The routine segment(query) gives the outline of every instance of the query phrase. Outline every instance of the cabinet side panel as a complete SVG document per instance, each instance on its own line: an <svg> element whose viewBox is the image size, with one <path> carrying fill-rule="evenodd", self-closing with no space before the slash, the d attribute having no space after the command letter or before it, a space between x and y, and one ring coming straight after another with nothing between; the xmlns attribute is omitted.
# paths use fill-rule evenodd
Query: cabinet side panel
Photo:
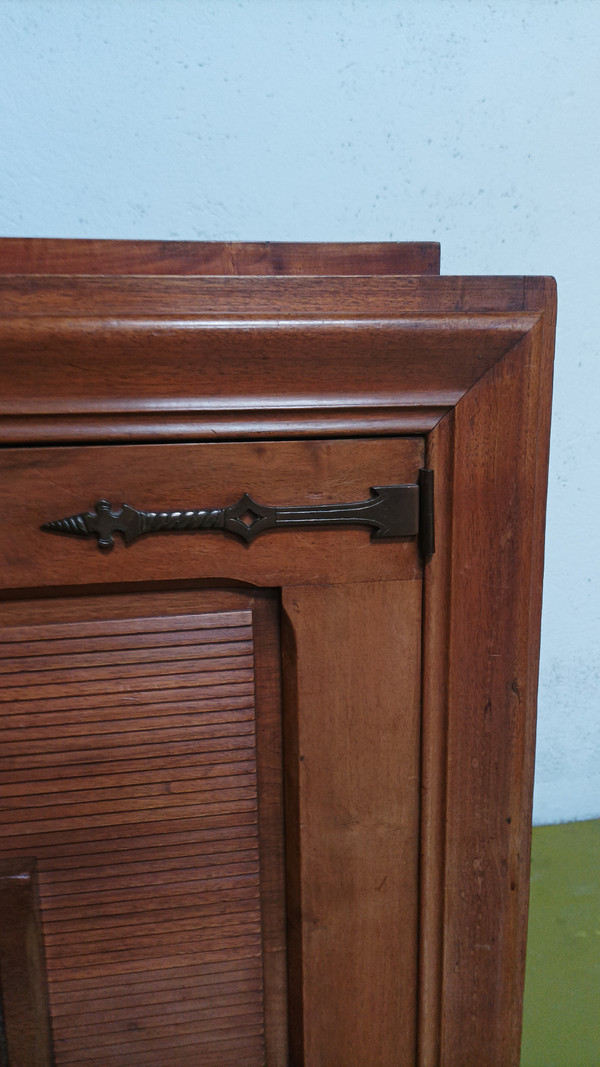
<svg viewBox="0 0 600 1067"><path fill-rule="evenodd" d="M518 1064L528 895L533 743L535 725L547 424L551 370L550 353L542 348L539 326L466 396L456 410L453 481L452 556L448 698L448 782L446 816L445 932L441 1063L450 1067L506 1067Z"/></svg>
<svg viewBox="0 0 600 1067"><path fill-rule="evenodd" d="M284 638L284 684L287 743L286 760L289 787L297 790L289 806L300 830L294 853L293 826L288 827L288 870L290 875L292 935L289 940L293 1063L306 1062L310 1067L374 1063L387 1067L415 1061L418 862L420 647L421 582L360 584L317 589L297 588L284 590L283 606L287 616ZM298 1033L297 1018L303 1013L302 1033Z"/></svg>
<svg viewBox="0 0 600 1067"><path fill-rule="evenodd" d="M3 628L0 646L2 778L0 784L0 856L36 856L57 1064L189 1064L192 1053L208 1064L264 1063L264 1014L252 611L244 610L195 615L111 619Z"/></svg>

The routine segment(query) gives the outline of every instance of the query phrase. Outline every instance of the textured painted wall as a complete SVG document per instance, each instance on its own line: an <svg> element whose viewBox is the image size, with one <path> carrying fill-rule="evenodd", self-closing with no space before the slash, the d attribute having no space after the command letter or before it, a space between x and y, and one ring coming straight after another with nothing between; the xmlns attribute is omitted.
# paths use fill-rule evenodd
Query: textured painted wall
<svg viewBox="0 0 600 1067"><path fill-rule="evenodd" d="M598 471L600 454L597 413L600 390L598 270L600 129L600 4L595 0L95 0L0 0L0 230L4 235L133 238L318 240L439 239L444 273L554 273L559 281L560 307L550 485L535 811L537 822L600 816L600 612Z"/></svg>

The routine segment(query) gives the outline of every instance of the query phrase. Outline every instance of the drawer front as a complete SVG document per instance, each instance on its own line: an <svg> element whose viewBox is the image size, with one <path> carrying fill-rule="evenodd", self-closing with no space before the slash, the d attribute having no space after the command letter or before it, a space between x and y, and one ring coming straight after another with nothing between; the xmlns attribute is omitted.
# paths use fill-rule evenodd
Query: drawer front
<svg viewBox="0 0 600 1067"><path fill-rule="evenodd" d="M371 487L416 482L423 462L422 438L362 440L88 447L4 449L0 454L0 552L4 588L11 588L204 579L239 580L267 586L326 582L388 580L419 577L421 569L415 537L373 540L368 526L266 529L249 545L233 534L219 530L160 532L125 545L118 533L111 551L99 551L95 538L68 537L40 530L42 524L93 510L97 501L106 500L117 510L124 504L143 511L218 509L236 504L246 492L261 505L298 506L350 503L369 499Z"/></svg>

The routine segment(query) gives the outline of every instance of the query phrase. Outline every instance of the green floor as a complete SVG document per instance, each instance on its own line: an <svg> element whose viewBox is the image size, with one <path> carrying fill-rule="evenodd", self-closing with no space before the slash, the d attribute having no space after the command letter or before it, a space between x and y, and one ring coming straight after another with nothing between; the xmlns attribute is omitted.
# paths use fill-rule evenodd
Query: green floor
<svg viewBox="0 0 600 1067"><path fill-rule="evenodd" d="M521 1067L600 1067L600 820L540 827L533 831L530 909Z"/></svg>

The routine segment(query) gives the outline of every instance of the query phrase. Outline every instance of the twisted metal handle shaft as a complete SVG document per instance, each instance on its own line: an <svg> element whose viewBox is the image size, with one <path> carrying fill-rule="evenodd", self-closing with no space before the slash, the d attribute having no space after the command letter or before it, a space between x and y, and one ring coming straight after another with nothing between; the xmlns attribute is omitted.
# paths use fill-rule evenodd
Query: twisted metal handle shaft
<svg viewBox="0 0 600 1067"><path fill-rule="evenodd" d="M44 523L41 528L46 531L83 537L97 536L100 549L112 548L115 534L121 533L125 542L129 543L139 537L159 532L221 530L236 534L248 543L265 530L278 527L365 524L372 528L372 538L403 537L415 536L419 530L419 514L423 515L423 489L431 480L420 476L419 484L385 486L372 488L370 498L353 503L285 507L260 505L246 492L236 504L217 509L142 511L125 504L115 511L106 499L96 502L95 510ZM432 472L423 471L420 475L428 475Z"/></svg>

